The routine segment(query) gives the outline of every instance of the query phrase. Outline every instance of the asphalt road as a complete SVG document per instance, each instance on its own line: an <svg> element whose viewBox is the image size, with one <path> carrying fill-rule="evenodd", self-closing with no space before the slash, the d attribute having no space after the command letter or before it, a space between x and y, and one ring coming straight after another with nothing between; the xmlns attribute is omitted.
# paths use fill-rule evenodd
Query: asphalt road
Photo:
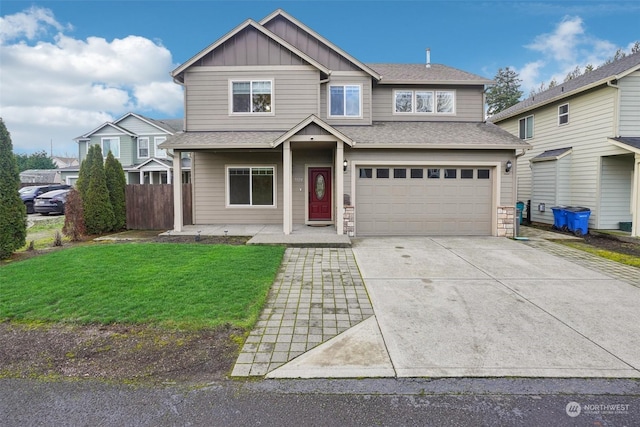
<svg viewBox="0 0 640 427"><path fill-rule="evenodd" d="M130 426L241 426L252 425L357 426L361 425L516 426L640 426L640 384L635 380L525 379L458 379L273 380L251 381L229 381L204 387L190 388L168 385L164 387L148 387L106 384L92 381L56 382L10 379L0 379L0 426L90 426L107 425Z"/></svg>

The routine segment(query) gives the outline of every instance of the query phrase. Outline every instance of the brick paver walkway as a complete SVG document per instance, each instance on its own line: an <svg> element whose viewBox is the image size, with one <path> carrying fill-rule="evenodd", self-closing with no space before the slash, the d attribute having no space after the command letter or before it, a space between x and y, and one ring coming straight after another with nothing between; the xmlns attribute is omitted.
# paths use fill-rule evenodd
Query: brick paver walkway
<svg viewBox="0 0 640 427"><path fill-rule="evenodd" d="M233 369L232 376L262 376L316 346L328 340L372 315L373 310L353 255L351 248L288 248L285 253L281 268L271 289L265 306L257 324L248 337Z"/></svg>

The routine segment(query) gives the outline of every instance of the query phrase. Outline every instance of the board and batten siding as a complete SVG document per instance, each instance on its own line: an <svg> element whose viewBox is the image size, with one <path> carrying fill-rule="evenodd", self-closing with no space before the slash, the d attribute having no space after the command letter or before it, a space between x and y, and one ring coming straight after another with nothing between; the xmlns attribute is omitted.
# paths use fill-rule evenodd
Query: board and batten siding
<svg viewBox="0 0 640 427"><path fill-rule="evenodd" d="M481 86L470 88L471 87L415 86L378 85L373 88L372 105L373 103L373 121L433 121L480 122L484 120L484 107L483 103L484 97L483 92L485 87ZM455 94L455 114L419 114L395 113L395 106L394 91L398 90L429 90L433 91L442 90L452 90Z"/></svg>
<svg viewBox="0 0 640 427"><path fill-rule="evenodd" d="M635 137L640 136L640 70L628 75L618 81L620 89L620 113L619 136Z"/></svg>
<svg viewBox="0 0 640 427"><path fill-rule="evenodd" d="M185 72L185 98L186 130L191 132L204 131L257 130L287 130L312 114L318 114L319 70L309 66L298 67L254 67L249 69L218 67L195 67ZM230 114L230 81L235 80L261 80L273 80L272 114Z"/></svg>
<svg viewBox="0 0 640 427"><path fill-rule="evenodd" d="M368 125L372 123L372 110L371 106L372 100L372 86L371 77L367 74L360 72L356 73L338 74L332 76L328 83L323 83L320 87L320 118L329 124L334 126L341 125ZM354 118L350 117L329 117L328 103L329 93L329 87L333 85L359 85L362 89L361 97L362 105L361 117Z"/></svg>
<svg viewBox="0 0 640 427"><path fill-rule="evenodd" d="M379 165L381 161L405 165L409 168L413 166L428 168L427 164L442 167L448 166L461 168L460 164L471 167L475 164L499 162L503 165L507 160L516 161L513 157L513 151L505 150L411 150L384 150L384 156L380 156L382 150L364 149L351 149L345 148L345 157L350 165L344 176L344 193L351 197L352 204L358 202L354 200L355 195L352 194L352 183L353 179L351 165L355 163L359 165L365 165L370 161ZM498 206L515 206L515 171L507 174L502 167L492 171L492 179L496 179L495 173L498 173L500 194L497 200Z"/></svg>
<svg viewBox="0 0 640 427"><path fill-rule="evenodd" d="M535 110L500 123L498 125L518 137L518 119L534 115L534 137L526 141L533 147L518 159L518 200L532 200L532 209L536 207L538 202L532 198L532 178L530 160L545 151L572 147L569 187L571 192L570 200L558 200L564 205L587 207L591 209L590 228L600 228L598 208L599 202L600 160L602 156L625 154L624 150L608 142L608 138L613 136L615 126L614 119L616 115L616 89L608 87L601 87L579 95ZM569 124L558 126L558 106L569 103Z"/></svg>
<svg viewBox="0 0 640 427"><path fill-rule="evenodd" d="M283 219L282 210L283 203L282 198L282 153L278 151L265 151L263 152L241 153L226 153L194 152L192 157L193 213L193 224L282 224ZM259 166L275 165L276 183L276 207L226 207L226 166Z"/></svg>

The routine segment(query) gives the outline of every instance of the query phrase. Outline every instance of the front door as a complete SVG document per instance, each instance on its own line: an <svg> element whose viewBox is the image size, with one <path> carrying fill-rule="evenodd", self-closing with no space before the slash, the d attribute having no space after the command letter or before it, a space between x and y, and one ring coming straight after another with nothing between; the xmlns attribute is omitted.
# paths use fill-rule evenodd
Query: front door
<svg viewBox="0 0 640 427"><path fill-rule="evenodd" d="M330 221L332 217L331 172L331 168L327 167L320 167L316 168L309 168L309 206L308 219L311 221Z"/></svg>

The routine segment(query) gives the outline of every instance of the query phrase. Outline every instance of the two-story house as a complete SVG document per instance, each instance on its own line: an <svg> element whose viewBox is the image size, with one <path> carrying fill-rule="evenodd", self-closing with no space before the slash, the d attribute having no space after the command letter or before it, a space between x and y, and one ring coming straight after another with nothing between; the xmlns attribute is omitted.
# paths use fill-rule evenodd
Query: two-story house
<svg viewBox="0 0 640 427"><path fill-rule="evenodd" d="M282 224L284 234L292 233L294 224L334 226L337 234L361 235L513 235L516 156L530 145L484 120L484 88L491 80L440 64L365 64L282 10L277 10L260 21L245 21L172 72L173 79L185 88L185 132L170 136L162 148L192 152L193 224ZM175 230L182 231L182 204L175 203ZM174 186L174 200L181 201L181 186Z"/></svg>
<svg viewBox="0 0 640 427"><path fill-rule="evenodd" d="M116 159L123 165L127 184L171 184L175 179L173 171L173 151L158 147L168 137L182 131L183 119L156 120L134 113L128 113L113 122L106 122L87 133L74 139L77 143L80 163L86 158L89 146L93 144L100 145L104 158L110 150ZM79 165L61 168L62 180L68 184L74 184L78 177ZM180 155L182 182L189 182L190 160L188 152Z"/></svg>
<svg viewBox="0 0 640 427"><path fill-rule="evenodd" d="M631 222L633 236L639 236L640 188L640 53L635 53L586 73L529 98L489 118L497 125L531 144L533 148L518 158L517 179L518 200L531 200L531 220L553 225L554 219L551 207L557 205L586 207L590 209L589 227L596 229L619 229L622 223L624 229Z"/></svg>

